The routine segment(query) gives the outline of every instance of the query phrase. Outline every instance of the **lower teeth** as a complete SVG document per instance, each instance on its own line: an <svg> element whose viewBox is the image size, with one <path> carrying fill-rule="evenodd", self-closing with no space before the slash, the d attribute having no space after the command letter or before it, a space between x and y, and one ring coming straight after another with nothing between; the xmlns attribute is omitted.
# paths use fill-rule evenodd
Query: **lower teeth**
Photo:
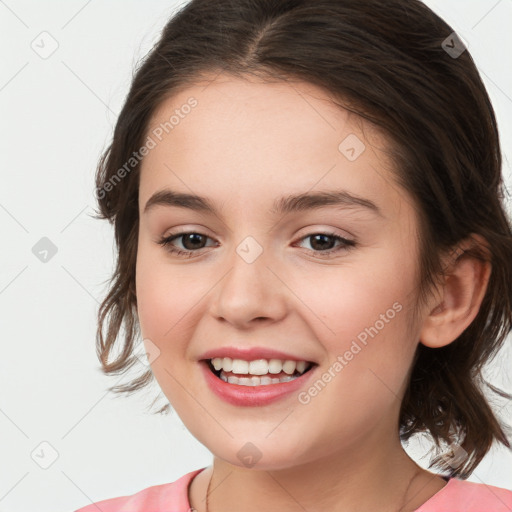
<svg viewBox="0 0 512 512"><path fill-rule="evenodd" d="M288 375L281 377L275 377L263 376L241 377L231 376L227 377L223 371L221 371L219 377L221 379L225 382L232 384L247 386L251 386L251 387L263 385L268 385L292 381L293 380L300 376L298 375Z"/></svg>

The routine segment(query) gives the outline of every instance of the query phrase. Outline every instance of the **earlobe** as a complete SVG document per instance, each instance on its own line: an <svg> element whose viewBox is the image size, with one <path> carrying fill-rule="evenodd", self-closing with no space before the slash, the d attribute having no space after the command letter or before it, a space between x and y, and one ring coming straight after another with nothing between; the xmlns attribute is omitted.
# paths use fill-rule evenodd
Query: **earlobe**
<svg viewBox="0 0 512 512"><path fill-rule="evenodd" d="M484 254L488 255L487 244L481 236L474 234L459 244L456 252L446 270L440 288L440 296L424 321L420 334L420 341L423 345L433 348L437 348L447 345L457 339L460 335L472 322L477 315L486 291L491 272L491 265L489 261L484 261L466 252L478 243Z"/></svg>

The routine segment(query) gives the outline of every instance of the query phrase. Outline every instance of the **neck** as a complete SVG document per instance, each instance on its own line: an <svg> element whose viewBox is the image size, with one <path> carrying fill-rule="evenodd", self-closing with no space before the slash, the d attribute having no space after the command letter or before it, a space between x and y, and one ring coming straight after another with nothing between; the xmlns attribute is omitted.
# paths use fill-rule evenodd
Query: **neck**
<svg viewBox="0 0 512 512"><path fill-rule="evenodd" d="M332 453L321 459L288 468L273 470L261 470L241 467L215 457L213 465L205 476L209 481L208 507L202 500L202 506L196 507L199 512L233 512L241 510L249 512L268 509L283 512L295 512L299 510L329 510L339 512L374 509L384 512L412 512L445 485L443 480L423 470L412 461L404 451L398 439L385 450L370 449L368 444L354 447L347 451Z"/></svg>

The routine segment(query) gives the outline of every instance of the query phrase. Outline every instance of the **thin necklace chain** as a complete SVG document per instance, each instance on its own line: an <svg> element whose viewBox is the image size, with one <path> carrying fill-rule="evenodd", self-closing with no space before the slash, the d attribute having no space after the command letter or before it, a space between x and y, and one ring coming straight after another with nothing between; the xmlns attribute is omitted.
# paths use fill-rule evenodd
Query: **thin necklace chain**
<svg viewBox="0 0 512 512"><path fill-rule="evenodd" d="M398 512L402 512L403 509L407 502L406 501L407 495L409 490L412 483L419 474L419 473L418 469L411 478L407 487L405 491L401 506L400 507L397 511ZM213 470L209 481L207 489L206 500L206 511L204 512L209 512L209 500L210 488L213 477Z"/></svg>

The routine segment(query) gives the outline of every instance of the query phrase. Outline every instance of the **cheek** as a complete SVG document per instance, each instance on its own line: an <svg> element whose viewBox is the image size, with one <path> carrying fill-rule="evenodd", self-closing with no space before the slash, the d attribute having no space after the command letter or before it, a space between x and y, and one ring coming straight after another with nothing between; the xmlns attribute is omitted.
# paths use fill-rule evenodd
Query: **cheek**
<svg viewBox="0 0 512 512"><path fill-rule="evenodd" d="M167 322L172 320L163 312L172 308L173 296L167 289L167 285L166 280L162 278L161 272L158 264L151 260L144 252L139 250L136 268L136 278L137 310L142 334L144 338L149 338L155 342L159 339L171 325Z"/></svg>
<svg viewBox="0 0 512 512"><path fill-rule="evenodd" d="M410 311L414 278L410 260L386 258L385 251L381 251L376 257L352 264L342 265L328 269L321 269L308 274L307 280L300 276L291 286L307 308L318 338L330 349L343 348L343 340L349 340L359 336L363 341L368 329L376 324L379 333L389 332L403 327L406 311Z"/></svg>
<svg viewBox="0 0 512 512"><path fill-rule="evenodd" d="M180 341L183 337L186 322L180 322L180 318L187 318L187 313L193 307L192 292L186 287L185 278L178 268L166 265L162 257L153 251L141 249L138 254L136 268L137 309L141 332L143 338L148 338L159 348L162 353L171 351L176 352L181 350Z"/></svg>
<svg viewBox="0 0 512 512"><path fill-rule="evenodd" d="M352 441L356 433L367 432L391 416L391 412L399 406L416 345L408 330L408 320L410 313L409 290L405 279L384 278L382 272L377 275L359 274L354 272L340 273L338 278L329 280L326 287L314 297L308 296L312 301L317 300L310 309L322 312L322 322L316 321L313 334L324 347L326 354L322 363L323 369L318 378L326 384L314 382L303 397L304 401L310 400L319 417L331 417L332 435L342 430Z"/></svg>
<svg viewBox="0 0 512 512"><path fill-rule="evenodd" d="M136 282L138 313L142 335L166 346L171 339L179 340L193 317L194 308L208 290L208 284L198 277L192 265L178 265L170 263L162 247L151 247L147 242L139 245L136 267Z"/></svg>
<svg viewBox="0 0 512 512"><path fill-rule="evenodd" d="M187 340L191 337L192 322L197 320L190 313L197 300L197 292L191 291L188 281L181 271L179 266L174 268L165 264L165 259L158 255L142 249L138 255L136 269L137 309L142 337L151 341L158 349L158 356L151 362L151 369L160 387L170 402L181 411L187 401L181 384L187 381L185 366L183 362L186 358Z"/></svg>
<svg viewBox="0 0 512 512"><path fill-rule="evenodd" d="M341 355L343 369L336 372L336 380L342 388L359 389L359 399L378 395L378 387L383 387L380 378L398 395L414 354L417 343L409 327L415 278L414 273L414 260L405 258L406 250L399 254L393 250L383 251L361 265L361 259L357 264L342 266L309 277L307 282L295 283L297 294L307 306L309 313L304 310L311 320L307 322L314 330L313 334L322 344L326 353L325 366L332 367Z"/></svg>

